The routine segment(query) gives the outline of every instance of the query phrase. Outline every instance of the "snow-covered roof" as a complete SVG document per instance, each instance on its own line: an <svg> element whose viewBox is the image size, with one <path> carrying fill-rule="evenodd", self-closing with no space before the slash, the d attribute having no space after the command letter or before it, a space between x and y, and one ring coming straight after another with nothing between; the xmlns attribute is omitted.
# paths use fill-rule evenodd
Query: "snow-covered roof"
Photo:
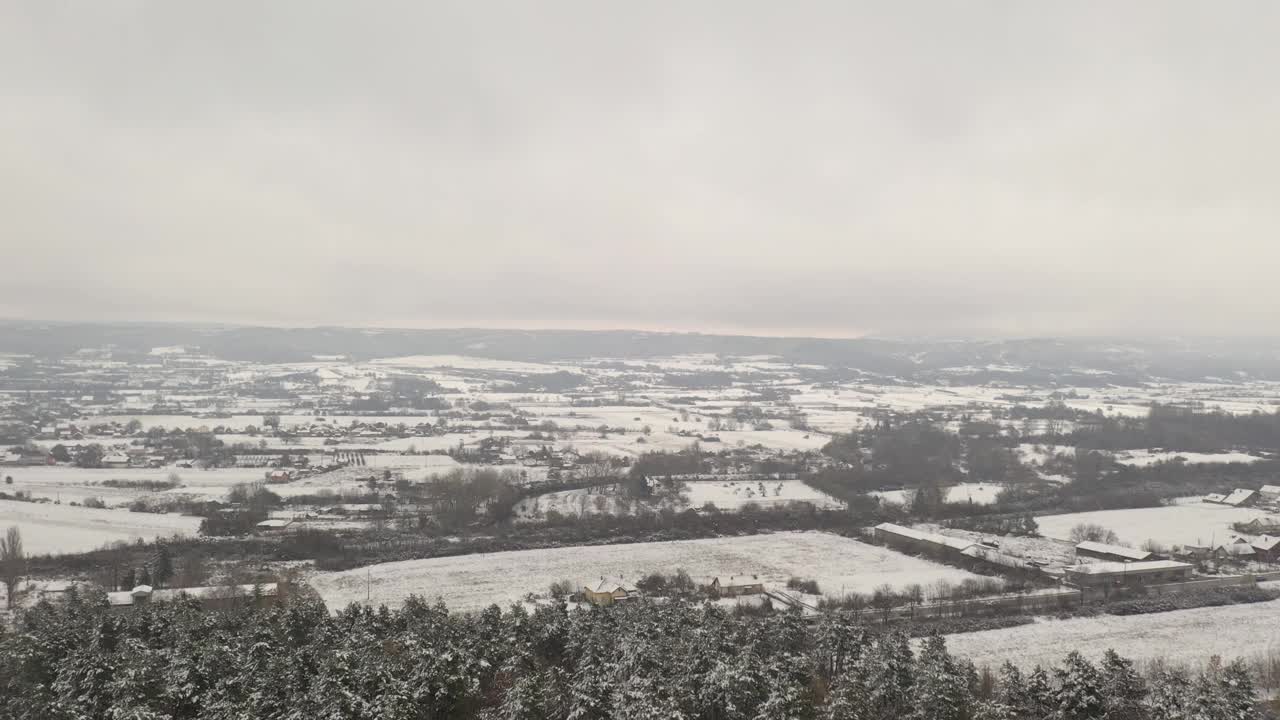
<svg viewBox="0 0 1280 720"><path fill-rule="evenodd" d="M1137 561L1146 560L1152 556L1151 552L1123 546L1090 541L1084 541L1075 546L1076 550L1117 556Z"/></svg>
<svg viewBox="0 0 1280 720"><path fill-rule="evenodd" d="M963 551L976 544L974 541L961 538L957 538L935 533L927 532L891 523L883 523L874 527L876 531L887 533L923 542L949 547L956 550Z"/></svg>
<svg viewBox="0 0 1280 720"><path fill-rule="evenodd" d="M974 544L960 552L964 556L1009 568L1020 569L1030 569L1034 567L1023 559L1003 553L995 549L978 544Z"/></svg>
<svg viewBox="0 0 1280 720"><path fill-rule="evenodd" d="M276 529L286 527L292 523L293 519L279 518L269 519L257 523L256 527L266 529Z"/></svg>
<svg viewBox="0 0 1280 720"><path fill-rule="evenodd" d="M1229 505L1240 505L1254 497L1256 492L1250 489L1236 489L1222 501Z"/></svg>
<svg viewBox="0 0 1280 720"><path fill-rule="evenodd" d="M757 576L717 576L711 581L719 587L738 587L754 585L762 583Z"/></svg>
<svg viewBox="0 0 1280 720"><path fill-rule="evenodd" d="M1280 485L1264 485L1259 490L1260 494L1272 496L1280 494Z"/></svg>
<svg viewBox="0 0 1280 720"><path fill-rule="evenodd" d="M1270 551L1280 545L1280 537L1275 536L1263 535L1258 538L1251 543L1252 547L1259 550Z"/></svg>
<svg viewBox="0 0 1280 720"><path fill-rule="evenodd" d="M620 591L626 593L634 591L627 586L619 579L602 578L591 591L597 593L615 593Z"/></svg>
<svg viewBox="0 0 1280 720"><path fill-rule="evenodd" d="M1226 495L1218 493L1208 493L1204 498L1205 502L1220 503L1225 502Z"/></svg>
<svg viewBox="0 0 1280 720"><path fill-rule="evenodd" d="M1221 545L1214 552L1222 552L1223 554L1235 556L1252 556L1255 552L1255 548L1247 542L1234 542Z"/></svg>
<svg viewBox="0 0 1280 720"><path fill-rule="evenodd" d="M1106 562L1083 564L1065 568L1065 572L1069 574L1090 575L1100 575L1130 573L1138 573L1191 568L1191 564L1169 560L1157 560L1142 562Z"/></svg>

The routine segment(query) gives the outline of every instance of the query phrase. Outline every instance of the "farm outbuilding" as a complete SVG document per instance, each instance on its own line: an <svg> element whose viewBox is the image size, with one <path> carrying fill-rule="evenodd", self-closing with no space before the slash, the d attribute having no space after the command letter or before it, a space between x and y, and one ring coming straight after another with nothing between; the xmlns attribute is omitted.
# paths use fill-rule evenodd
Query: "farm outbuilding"
<svg viewBox="0 0 1280 720"><path fill-rule="evenodd" d="M1187 563L1168 560L1158 560L1143 562L1102 562L1078 565L1064 569L1064 581L1069 585L1082 588L1127 587L1150 584L1183 581L1190 579L1193 566Z"/></svg>
<svg viewBox="0 0 1280 720"><path fill-rule="evenodd" d="M973 541L915 529L890 523L883 523L874 527L874 537L885 544L899 550L957 558L962 557L965 550L977 544Z"/></svg>
<svg viewBox="0 0 1280 720"><path fill-rule="evenodd" d="M1210 500L1212 495L1205 497L1208 502L1214 502L1235 507L1248 507L1256 504L1260 497L1257 491L1249 489L1239 488L1219 500Z"/></svg>
<svg viewBox="0 0 1280 720"><path fill-rule="evenodd" d="M257 523L255 527L257 532L264 534L281 534L289 531L294 521L286 518L272 518Z"/></svg>
<svg viewBox="0 0 1280 720"><path fill-rule="evenodd" d="M1153 558L1153 553L1146 551L1123 546L1090 541L1079 542L1075 547L1077 557L1084 557L1109 561L1124 562L1124 561L1137 562L1147 561Z"/></svg>

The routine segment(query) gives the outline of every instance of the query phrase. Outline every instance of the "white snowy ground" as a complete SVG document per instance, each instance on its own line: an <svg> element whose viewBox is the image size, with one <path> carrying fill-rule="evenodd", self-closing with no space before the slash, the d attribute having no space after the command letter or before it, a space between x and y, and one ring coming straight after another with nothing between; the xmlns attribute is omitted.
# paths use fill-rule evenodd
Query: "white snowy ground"
<svg viewBox="0 0 1280 720"><path fill-rule="evenodd" d="M60 499L62 503L81 502L88 497L99 497L110 506L126 505L135 498L156 494L142 488L114 488L101 485L105 481L117 480L132 481L166 481L171 474L177 474L183 486L170 492L188 494L210 499L223 499L232 486L241 483L264 480L265 469L233 468L210 470L188 469L174 467L162 468L90 469L65 466L39 466L7 469L4 474L14 477L14 484L2 486L7 492L26 491L38 498Z"/></svg>
<svg viewBox="0 0 1280 720"><path fill-rule="evenodd" d="M1004 489L1003 485L995 483L961 483L946 489L945 501L949 503L962 503L971 502L978 505L988 505L994 503L1000 491ZM913 497L914 490L896 490L894 491L873 491L867 494L879 497L886 502L905 504L909 497Z"/></svg>
<svg viewBox="0 0 1280 720"><path fill-rule="evenodd" d="M1137 547L1150 538L1165 546L1190 544L1203 545L1224 542L1237 534L1231 528L1231 524L1268 516L1268 512L1250 508L1238 508L1195 501L1163 507L1113 510L1040 516L1036 517L1041 535L1057 539L1069 539L1071 529L1080 523L1096 524L1115 531L1122 542Z"/></svg>
<svg viewBox="0 0 1280 720"><path fill-rule="evenodd" d="M1117 462L1127 465L1142 467L1157 463L1180 459L1189 464L1236 463L1251 463L1261 461L1260 457L1238 452L1214 453L1175 452L1171 451L1153 452L1145 450L1132 450L1120 452L1115 455Z"/></svg>
<svg viewBox="0 0 1280 720"><path fill-rule="evenodd" d="M1280 633L1274 632L1275 619L1280 616L1280 600L1269 602L1193 609L1131 616L1102 616L1061 620L1040 618L1031 625L946 636L948 647L953 653L970 657L978 665L998 666L1009 660L1025 668L1059 662L1068 650L1078 650L1095 660L1109 649L1134 660L1147 661L1162 658L1175 663L1200 665L1216 654L1226 662L1238 657L1248 658L1280 651Z"/></svg>
<svg viewBox="0 0 1280 720"><path fill-rule="evenodd" d="M138 538L148 540L179 535L195 535L201 518L168 514L136 513L118 509L94 509L47 503L0 501L0 530L16 525L22 532L24 547L28 554L40 554L87 551L118 541L131 542Z"/></svg>
<svg viewBox="0 0 1280 720"><path fill-rule="evenodd" d="M817 532L788 532L740 537L519 551L387 563L335 573L314 572L308 580L334 612L354 601L397 606L411 594L442 599L452 608L466 610L517 602L529 593L545 594L552 582L567 579L579 587L602 576L623 577L631 582L654 570L672 574L679 567L703 582L716 575L758 575L767 585L782 586L793 576L816 579L825 595L838 596L843 592L867 592L884 583L898 588L915 583L926 586L944 580L954 584L977 575L836 535Z"/></svg>

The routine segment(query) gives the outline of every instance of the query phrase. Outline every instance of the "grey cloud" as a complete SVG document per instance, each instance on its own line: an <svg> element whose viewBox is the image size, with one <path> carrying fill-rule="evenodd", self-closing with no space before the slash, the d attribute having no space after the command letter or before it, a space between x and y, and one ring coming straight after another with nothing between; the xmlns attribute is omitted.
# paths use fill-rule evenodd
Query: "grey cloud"
<svg viewBox="0 0 1280 720"><path fill-rule="evenodd" d="M1280 9L1267 2L1020 3L512 2L108 2L64 4L33 1L0 6L0 205L7 271L0 289L0 315L54 319L181 319L286 324L639 328L823 334L1266 334L1280 295L1276 286L1280 97L1270 89L1280 55L1273 41Z"/></svg>

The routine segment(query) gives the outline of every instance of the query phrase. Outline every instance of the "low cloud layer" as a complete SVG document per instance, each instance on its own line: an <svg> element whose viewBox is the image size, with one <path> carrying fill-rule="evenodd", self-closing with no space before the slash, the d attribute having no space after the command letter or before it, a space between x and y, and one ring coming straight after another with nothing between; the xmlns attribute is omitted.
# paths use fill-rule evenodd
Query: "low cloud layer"
<svg viewBox="0 0 1280 720"><path fill-rule="evenodd" d="M0 5L0 228L6 243L0 316L54 319L194 320L280 324L633 328L799 334L1272 334L1280 287L1272 278L1280 264L1280 95L1273 91L1280 6L1270 2L988 3L565 2L108 2L61 4L31 0Z"/></svg>

